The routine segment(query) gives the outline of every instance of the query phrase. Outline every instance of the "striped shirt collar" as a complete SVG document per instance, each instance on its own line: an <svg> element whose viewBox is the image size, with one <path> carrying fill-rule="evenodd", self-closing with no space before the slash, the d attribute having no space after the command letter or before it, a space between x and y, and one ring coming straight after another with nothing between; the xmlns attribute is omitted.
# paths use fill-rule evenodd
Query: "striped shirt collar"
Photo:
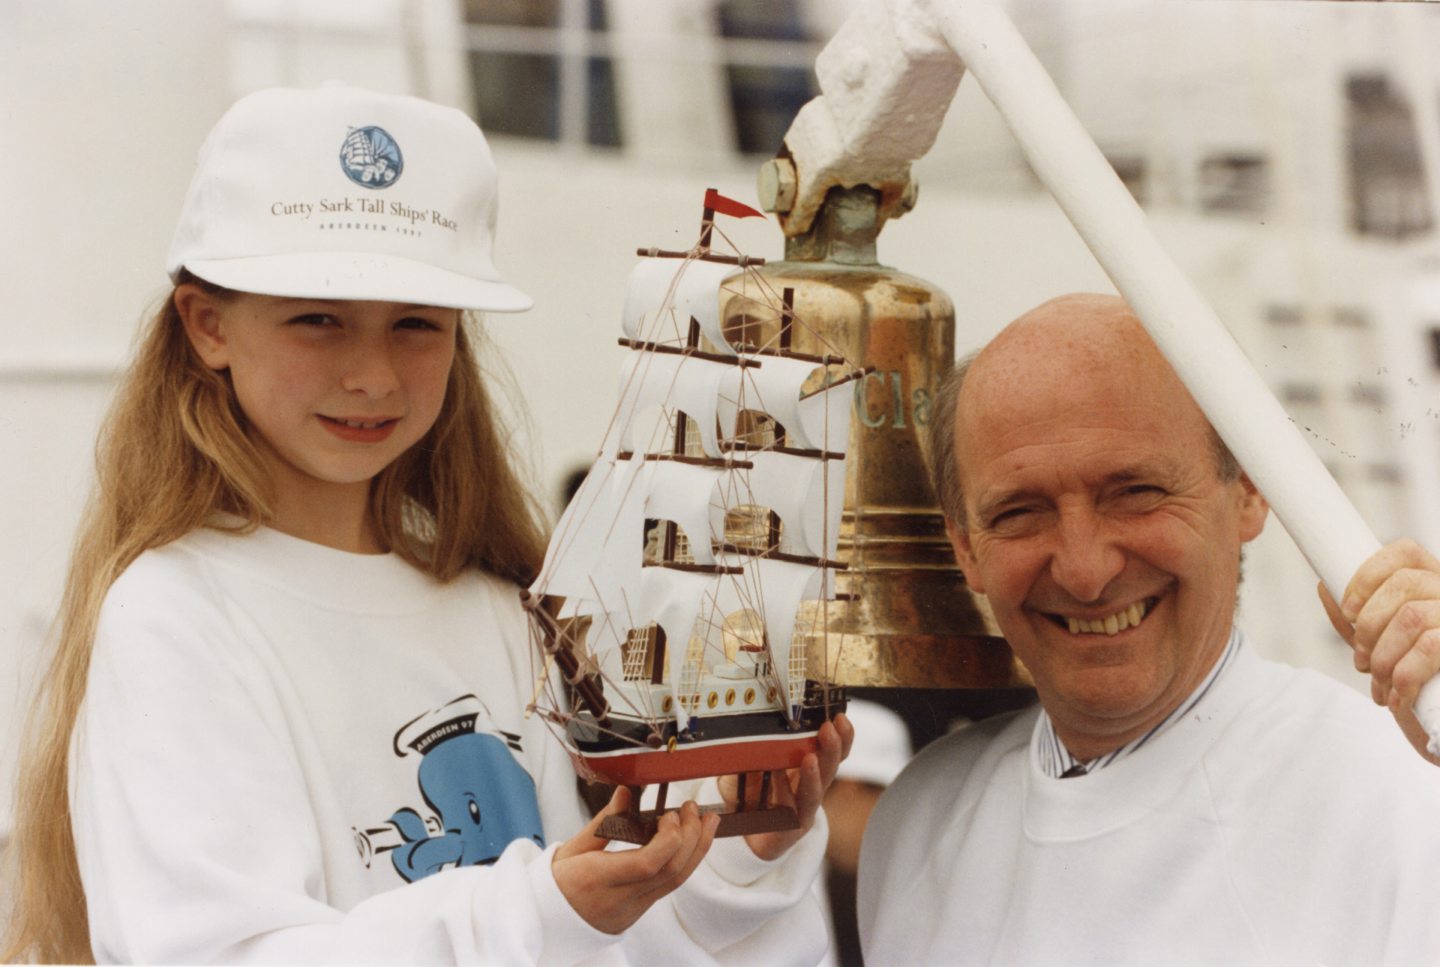
<svg viewBox="0 0 1440 967"><path fill-rule="evenodd" d="M1232 627L1224 652L1201 683L1181 705L1148 732L1127 744L1088 762L1082 762L1070 754L1056 733L1048 713L1041 709L1038 725L1037 748L1040 771L1054 779L1086 774L1099 770L1132 753L1194 709L1202 700L1239 650L1242 642L1242 637L1238 627Z"/></svg>

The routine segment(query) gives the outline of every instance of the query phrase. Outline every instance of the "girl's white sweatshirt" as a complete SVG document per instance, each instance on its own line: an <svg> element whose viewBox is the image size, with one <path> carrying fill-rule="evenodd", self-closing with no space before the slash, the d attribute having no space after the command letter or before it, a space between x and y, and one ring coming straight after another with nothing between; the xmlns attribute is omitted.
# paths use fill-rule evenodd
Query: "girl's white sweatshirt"
<svg viewBox="0 0 1440 967"><path fill-rule="evenodd" d="M824 851L824 821L778 862L761 862L740 839L718 841L694 876L618 938L585 924L559 892L550 869L553 849L582 828L585 818L569 757L539 717L524 715L540 677L516 587L475 571L443 585L392 555L351 555L263 528L244 537L205 528L140 557L113 586L102 609L86 696L73 744L71 790L73 825L97 960L153 963L814 963L825 948L824 923L808 889Z"/></svg>

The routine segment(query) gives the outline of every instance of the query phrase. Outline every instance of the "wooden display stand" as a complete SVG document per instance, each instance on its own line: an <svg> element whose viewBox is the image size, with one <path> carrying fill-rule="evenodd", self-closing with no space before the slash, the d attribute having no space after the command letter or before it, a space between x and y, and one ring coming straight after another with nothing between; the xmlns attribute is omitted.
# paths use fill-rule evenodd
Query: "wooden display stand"
<svg viewBox="0 0 1440 967"><path fill-rule="evenodd" d="M797 812L792 806L771 804L771 773L765 772L762 776L757 802L746 801L747 774L737 775L737 804L733 810L719 804L704 805L699 808L702 815L720 814L720 823L715 835L723 837L796 829L800 826ZM631 787L631 807L626 812L607 816L601 823L596 834L602 838L644 845L655 836L660 818L666 811L667 782L659 786L656 809L641 810L637 808L642 792L642 787Z"/></svg>

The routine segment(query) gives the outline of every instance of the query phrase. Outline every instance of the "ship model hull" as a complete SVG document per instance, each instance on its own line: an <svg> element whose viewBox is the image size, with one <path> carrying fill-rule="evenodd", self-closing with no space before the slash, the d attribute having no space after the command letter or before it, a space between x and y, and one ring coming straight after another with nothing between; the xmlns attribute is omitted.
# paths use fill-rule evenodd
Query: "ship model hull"
<svg viewBox="0 0 1440 967"><path fill-rule="evenodd" d="M807 754L818 751L817 735L823 723L846 707L842 688L807 680L807 700L793 724L778 710L711 713L691 718L690 727L681 731L673 721L664 722L658 730L655 718L610 713L607 727L601 728L589 712L578 713L566 725L570 756L578 773L589 781L619 785L640 786L697 779L711 776L798 768Z"/></svg>

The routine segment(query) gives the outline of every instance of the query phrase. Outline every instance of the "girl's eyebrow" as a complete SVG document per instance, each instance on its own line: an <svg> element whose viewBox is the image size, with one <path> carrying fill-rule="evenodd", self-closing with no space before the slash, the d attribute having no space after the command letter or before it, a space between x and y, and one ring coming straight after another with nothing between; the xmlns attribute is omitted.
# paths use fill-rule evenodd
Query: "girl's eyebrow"
<svg viewBox="0 0 1440 967"><path fill-rule="evenodd" d="M274 297L280 304L285 306L299 304L333 307L345 305L349 303L362 300L329 299L317 297L281 297ZM413 303L397 303L396 306L403 311L426 310L440 310L444 308L425 304Z"/></svg>
<svg viewBox="0 0 1440 967"><path fill-rule="evenodd" d="M333 300L320 298L272 296L279 305L285 306L296 305L312 305L333 306L340 305L343 300Z"/></svg>

